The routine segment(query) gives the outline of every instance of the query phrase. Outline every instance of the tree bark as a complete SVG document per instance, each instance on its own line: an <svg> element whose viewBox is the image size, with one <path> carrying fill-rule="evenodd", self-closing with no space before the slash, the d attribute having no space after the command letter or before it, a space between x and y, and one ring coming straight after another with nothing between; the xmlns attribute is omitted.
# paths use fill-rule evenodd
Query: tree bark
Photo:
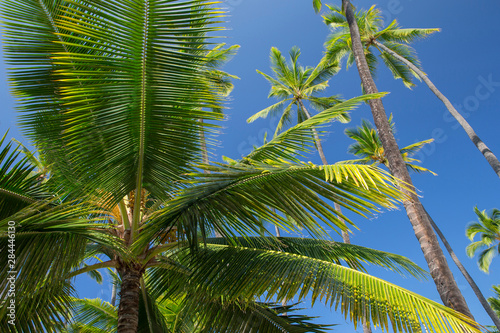
<svg viewBox="0 0 500 333"><path fill-rule="evenodd" d="M477 285L466 269L462 264L456 255L445 237L439 228L428 213L426 210L427 216L432 226L438 235L445 246L452 259L471 287L476 295L481 304L488 314L492 320L499 331L500 331L500 320L496 314L491 307L488 301L487 301Z"/></svg>
<svg viewBox="0 0 500 333"><path fill-rule="evenodd" d="M117 333L137 333L138 328L139 314L140 281L143 271L139 265L130 264L126 264L119 269L121 275L122 281L120 295L120 302L118 312L118 322Z"/></svg>
<svg viewBox="0 0 500 333"><path fill-rule="evenodd" d="M406 183L409 189L402 189L407 196L403 203L428 265L439 294L444 304L472 318L473 317L458 287L450 270L436 236L421 204L413 189L413 185L395 139L389 125L388 119L381 99L369 100L369 103L375 124L387 157L390 171L393 175ZM349 0L341 0L345 11L350 30L353 52L361 80L366 93L370 94L379 92L371 75L364 53L359 31L352 6Z"/></svg>
<svg viewBox="0 0 500 333"><path fill-rule="evenodd" d="M402 62L418 75L428 86L429 88L444 104L453 117L457 120L476 147L483 155L493 169L499 178L500 176L500 162L498 159L488 147L478 136L470 125L460 113L455 109L453 105L437 88L428 77L425 73L422 72L419 68L403 57L391 50L381 43L375 40L374 43L379 48L388 53L397 59Z"/></svg>

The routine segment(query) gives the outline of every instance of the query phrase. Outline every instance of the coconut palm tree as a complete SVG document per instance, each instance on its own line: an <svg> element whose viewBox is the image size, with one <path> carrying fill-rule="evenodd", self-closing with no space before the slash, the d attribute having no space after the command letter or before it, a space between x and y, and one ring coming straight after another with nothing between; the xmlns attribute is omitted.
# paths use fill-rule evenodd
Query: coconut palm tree
<svg viewBox="0 0 500 333"><path fill-rule="evenodd" d="M284 126L291 123L294 117L298 124L311 117L311 113L306 109L304 102L308 102L313 108L319 111L327 110L340 102L339 96L320 97L318 94L326 89L330 78L338 72L339 67L336 63L331 62L326 65L320 64L314 68L310 67L303 68L299 63L300 50L296 47L292 48L289 53L290 57L289 63L277 48L273 47L270 54L271 68L274 74L274 77L257 70L271 85L270 92L268 98L278 98L278 102L256 113L246 121L250 123L259 118L276 117L280 117L275 133L276 136L282 130ZM315 139L315 145L317 149L323 165L328 165L318 133L314 129L312 134ZM339 114L337 120L343 122L349 121L347 114ZM342 230L342 237L345 242L349 242L349 235L346 230ZM336 210L341 214L341 206L335 205ZM292 116L294 106L296 109L295 117Z"/></svg>
<svg viewBox="0 0 500 333"><path fill-rule="evenodd" d="M379 50L379 56L396 79L401 79L407 88L413 86L413 77L423 80L434 94L442 101L451 114L463 128L476 147L484 156L496 174L500 178L500 161L478 136L470 125L460 113L456 110L451 102L440 92L423 71L415 51L410 44L416 40L424 38L440 29L402 29L396 20L390 23L387 27L383 27L383 19L380 11L373 5L368 11L360 10L354 14L360 31L360 36L368 66L373 77L377 67L377 57L374 51ZM333 32L329 37L325 45L327 50L325 56L326 61L340 62L342 58L347 57L347 68L354 63L354 56L352 50L352 43L350 39L349 26L345 16L341 8L334 6L328 6L330 12L324 16L325 23L330 26Z"/></svg>
<svg viewBox="0 0 500 333"><path fill-rule="evenodd" d="M494 208L489 215L485 210L481 211L475 206L474 210L479 220L478 222L472 223L467 227L466 232L467 237L472 241L473 241L475 236L479 234L480 240L471 243L467 246L466 250L468 257L474 257L479 251L478 264L480 269L488 274L489 268L494 257L500 253L500 210Z"/></svg>
<svg viewBox="0 0 500 333"><path fill-rule="evenodd" d="M7 332L56 332L55 323L66 322L74 291L72 277L103 268L116 268L121 281L117 321L117 333L135 333L138 329L141 297L146 305L149 327L153 331L154 302L162 295L174 297L186 294L194 314L201 305L223 302L226 307L252 303L257 297L273 297L277 301L308 296L337 306L355 322L367 317L375 325L407 332L421 324L430 332L445 326L457 331L478 331L475 323L457 312L350 267L340 266L335 260L353 261L345 250L337 260L331 254L332 243L322 252L319 239L314 247L299 243L280 252L282 243L271 237L249 244L250 236L262 234L262 220L292 231L299 227L317 238L325 238L324 228L345 229L330 201L365 216L382 207L393 207L401 199L400 182L374 166L338 164L319 166L302 162L297 157L316 142L309 133L368 99L379 98L382 94L368 95L338 104L282 133L241 160L203 165L200 132L214 136L222 116L209 110L223 102L206 76L209 35L216 31L221 12L210 1L162 1L18 0L2 2L7 59L14 67L10 73L21 114L21 124L50 167L50 179L43 184L31 175L34 167L10 154L8 144L0 156L1 251L14 251L16 259L0 257L1 330ZM14 325L8 323L12 284L15 279L16 307ZM216 229L227 241L227 245L208 240L207 234ZM415 267L402 258L407 271L415 272ZM369 254L363 261L381 262ZM385 266L394 267L392 259Z"/></svg>
<svg viewBox="0 0 500 333"><path fill-rule="evenodd" d="M155 315L164 302L154 295L167 295L174 300L187 294L185 306L191 309L186 313L199 314L206 309L195 306L214 304L203 317L197 319L199 325L207 325L222 316L228 321L226 325L242 325L242 316L227 317L227 308L233 306L235 310L247 307L246 314L255 312L252 320L264 310L253 303L252 296L259 285L263 285L259 279L261 270L248 265L269 266L260 268L269 271L274 266L277 273L287 267L298 273L304 265L314 270L323 271L337 266L340 271L333 271L330 278L322 273L322 284L314 283L307 288L312 291L325 287L328 280L339 274L352 274L363 267L363 262L378 264L394 270L418 275L422 272L407 260L398 256L350 245L307 239L283 238L279 240L260 238L249 238L233 239L239 246L230 246L222 239L205 239L205 245L192 256L190 247L174 242L176 235L162 232L162 242L141 255L148 264L139 283L140 294L139 303L148 304L142 311L139 305L138 314L145 313L145 322L151 327L160 320ZM122 217L119 209L109 212L98 220L81 218L92 213L95 217L104 212L92 212L87 201L84 205L54 204L38 215L39 209L44 209L43 201L11 215L2 221L3 226L10 220L22 221L17 228L16 255L24 261L22 267L26 275L18 275L19 288L17 298L19 305L18 331L57 331L60 318L66 315L66 306L72 305L71 288L67 279L59 278L61 273L69 277L117 264L113 260L101 261L94 264L87 262L64 268L71 260L92 258L97 253L115 258L112 254L122 251L124 257L129 257L111 237ZM31 175L35 167L25 166L26 159L9 173L11 177L3 177L2 188L8 188L10 195L2 195L2 202L20 197L33 200L25 194L21 195L23 186L19 186L19 171L29 175L28 180L36 180L36 175ZM267 293L274 289L286 294L280 297L292 297L297 291L295 281L303 280L304 275L290 279L285 275L274 275L275 282L262 292ZM282 134L268 146L254 152L252 158L259 160L270 154L282 153L288 148L279 142L286 136L297 137L297 129ZM396 288L394 297L409 297L410 301L437 308L437 316L449 317L454 313L413 294L400 294L401 290ZM359 283L366 284L374 283L373 288L389 288L382 294L371 294L376 298L387 297L392 285L381 286L379 279L367 279L363 272ZM208 277L204 275L219 261L225 263L217 271L226 278L233 276L233 282L221 281L219 275ZM44 261L39 249L49 250L54 257ZM231 262L244 263L238 274L231 272L234 268ZM257 280L248 290L248 279L240 279L243 274ZM16 155L8 155L8 148L1 155L7 157L6 162L14 160ZM33 280L33 276L40 276L41 270L48 272L43 280ZM91 241L82 250L80 237ZM101 323L99 315L89 319L95 324ZM118 220L113 224L101 223L108 218ZM330 170L333 175L343 178L347 175ZM125 286L122 282L120 304L122 304ZM343 268L337 264L345 261L350 268ZM9 326L4 325L2 330L11 331ZM235 290L227 290L227 286L235 286ZM220 296L226 301L222 308ZM357 284L355 280L345 279L351 283ZM33 268L38 274L30 273ZM408 316L412 321L417 317ZM226 290L218 289L226 285ZM456 325L451 317L451 325ZM33 293L33 286L38 291ZM58 265L50 266L51 262Z"/></svg>
<svg viewBox="0 0 500 333"><path fill-rule="evenodd" d="M405 192L409 199L404 202L405 208L427 262L438 291L444 304L454 308L472 318L470 311L453 277L429 220L423 207L414 191ZM412 181L394 136L391 131L386 113L381 98L368 100L376 126L387 157L391 173L413 188ZM356 63L364 92L377 94L378 90L373 78L370 67L365 56L365 48L363 44L352 4L347 0L342 0L342 9L347 21L351 38L353 56ZM315 8L319 9L320 1L313 1Z"/></svg>

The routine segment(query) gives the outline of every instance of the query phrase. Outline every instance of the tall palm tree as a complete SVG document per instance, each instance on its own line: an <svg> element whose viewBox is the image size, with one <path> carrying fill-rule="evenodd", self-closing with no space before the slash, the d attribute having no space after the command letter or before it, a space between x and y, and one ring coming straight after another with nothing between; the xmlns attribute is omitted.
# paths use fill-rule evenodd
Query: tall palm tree
<svg viewBox="0 0 500 333"><path fill-rule="evenodd" d="M304 102L308 102L314 108L319 111L327 110L340 102L339 96L320 97L318 94L326 89L330 78L338 72L339 67L336 63L331 62L326 65L320 64L314 68L310 67L303 68L299 63L300 49L294 47L289 51L290 59L289 63L278 49L273 47L270 54L271 68L274 74L274 77L257 70L272 85L268 97L270 98L274 97L279 99L278 102L258 112L249 118L247 122L252 122L259 118L275 117L279 116L280 119L276 128L275 135L282 131L284 126L291 123L294 117L298 124L312 117L311 114L306 108ZM328 165L323 149L320 138L316 130L313 130L313 135L315 140L315 144L323 165ZM348 114L339 114L337 120L343 122L349 121ZM342 230L342 237L345 242L349 242L349 235L347 230ZM341 209L339 205L335 205L336 210L341 214ZM296 109L295 117L292 116L294 106Z"/></svg>
<svg viewBox="0 0 500 333"><path fill-rule="evenodd" d="M480 211L476 206L474 210L479 220L479 221L471 224L467 227L466 232L467 237L472 241L473 241L475 236L479 234L480 240L471 243L467 246L466 251L469 257L474 257L479 251L478 264L480 269L488 274L489 268L494 257L500 253L500 210L494 208L489 215L485 210Z"/></svg>
<svg viewBox="0 0 500 333"><path fill-rule="evenodd" d="M242 301L248 304L258 297L274 297L277 302L297 296L302 299L311 292L313 299L337 305L355 322L367 317L375 324L388 328L390 321L396 331L410 331L419 324L434 332L444 325L458 331L478 331L475 323L459 313L352 268L339 265L331 254L332 243L322 252L321 239L313 246L286 247L295 253L275 250L282 245L273 236L248 244L249 236L260 234L263 220L290 230L300 227L316 237L325 237L322 225L337 229L345 228L328 202L335 202L352 211L366 215L381 207L393 207L401 197L399 181L373 166L336 164L324 166L303 163L297 157L316 142L310 136L311 131L370 98L379 98L380 94L365 96L338 104L284 132L240 161L208 165L202 163L200 132L214 133L222 116L208 109L222 103L206 76L207 35L217 30L220 11L207 1L175 1L15 0L2 2L7 59L14 67L10 73L21 114L21 124L50 167L50 179L42 184L30 174L35 169L24 160L16 164L8 145L0 155L0 248L3 254L12 243L9 234L11 221L15 222L15 264L6 255L0 258L1 330L7 332L54 332L53 323L66 320L74 291L71 279L78 275L104 268L116 268L121 280L117 327L118 333L135 333L138 329L141 297L147 305L148 323L153 323L153 300L163 295L175 296L187 294L194 313L199 306L224 301L226 306L236 306ZM7 323L10 277L16 280L16 326ZM227 239L228 245L210 242L206 235L214 228ZM406 262L407 271L415 272L414 266ZM394 267L393 260L384 266Z"/></svg>
<svg viewBox="0 0 500 333"><path fill-rule="evenodd" d="M444 304L451 307L472 318L472 315L455 281L426 213L415 191L405 191L408 198L404 203L405 208L428 265L438 291ZM413 189L413 184L405 163L401 155L399 147L391 130L382 100L380 98L368 100L371 109L375 124L385 151L391 173L397 178L402 180ZM371 69L365 56L365 50L352 3L348 0L342 0L342 14L346 17L352 44L352 53L355 60L364 91L370 94L379 92L371 74ZM318 11L320 1L313 1L313 4Z"/></svg>
<svg viewBox="0 0 500 333"><path fill-rule="evenodd" d="M500 178L500 161L478 136L470 125L460 113L456 110L451 102L440 92L423 71L415 51L409 44L416 40L424 38L440 29L401 29L396 19L386 27L383 26L383 20L380 10L372 6L368 11L360 10L355 15L358 25L366 59L373 76L377 66L377 57L374 52L377 48L380 57L396 79L401 79L407 87L413 86L413 77L423 80L434 94L442 101L450 113L463 128L476 147L484 156L496 174ZM326 45L327 49L325 59L336 63L347 56L347 66L352 65L354 61L348 23L341 8L329 5L330 13L324 16L325 23L333 29L333 33L329 37Z"/></svg>

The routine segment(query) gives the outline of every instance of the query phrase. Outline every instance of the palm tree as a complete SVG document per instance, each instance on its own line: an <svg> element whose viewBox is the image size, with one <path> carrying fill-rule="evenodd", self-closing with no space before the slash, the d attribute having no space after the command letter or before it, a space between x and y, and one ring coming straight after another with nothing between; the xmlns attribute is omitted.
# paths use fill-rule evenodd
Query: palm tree
<svg viewBox="0 0 500 333"><path fill-rule="evenodd" d="M470 311L454 279L426 213L414 190L405 191L408 199L404 201L405 208L427 262L438 291L444 304L451 307L472 318ZM381 98L368 100L376 126L388 160L390 170L393 175L413 188L412 181L394 136L391 131L388 120L382 101ZM372 76L370 67L365 56L365 52L352 4L347 0L342 0L342 8L347 20L352 44L352 50L364 91L370 94L379 92ZM315 8L319 8L320 1L314 1Z"/></svg>
<svg viewBox="0 0 500 333"><path fill-rule="evenodd" d="M434 94L442 101L451 114L463 128L476 147L484 156L496 174L500 178L500 161L478 136L470 125L460 113L455 109L453 105L435 86L423 71L414 50L409 44L418 39L424 38L440 29L402 29L396 20L384 28L380 10L373 6L367 11L361 10L354 14L359 28L365 56L372 75L374 75L377 65L377 56L372 52L377 48L380 57L396 79L401 79L407 87L413 86L413 77L423 80ZM338 63L343 57L348 57L347 67L353 64L354 60L352 49L352 43L350 39L349 26L342 9L334 6L328 6L331 12L324 16L325 23L335 31L330 35L326 44L327 51L324 60Z"/></svg>
<svg viewBox="0 0 500 333"><path fill-rule="evenodd" d="M295 117L298 124L312 117L304 105L304 101L309 102L311 106L319 111L327 110L341 101L339 96L320 97L318 94L327 88L329 79L338 72L339 67L336 63L331 62L325 66L321 64L313 68L309 67L305 68L298 63L300 51L296 46L289 51L290 59L289 64L282 54L277 48L273 47L270 54L271 68L275 77L269 75L257 70L271 85L270 92L268 98L274 97L279 99L278 102L256 113L246 121L250 123L259 118L275 117L279 115L280 119L276 128L275 135L282 131L284 126L291 123L292 119L293 107L297 107ZM313 130L313 135L315 139L315 144L323 165L328 165L319 136L316 130ZM337 120L343 122L349 121L348 114L338 114ZM349 242L349 235L347 230L342 229L342 235L344 242ZM336 210L341 214L341 209L339 205L335 205Z"/></svg>
<svg viewBox="0 0 500 333"><path fill-rule="evenodd" d="M467 237L472 241L476 235L480 234L480 240L473 242L467 246L466 250L468 257L474 257L478 251L479 252L478 263L480 269L488 274L489 268L494 257L500 253L500 210L494 208L489 215L485 210L481 211L476 206L474 209L479 221L471 224L467 227L466 232Z"/></svg>
<svg viewBox="0 0 500 333"><path fill-rule="evenodd" d="M56 332L55 323L66 322L74 291L71 278L103 268L116 268L121 281L117 321L117 333L135 333L138 329L141 297L146 307L149 329L153 331L154 301L164 294L174 298L186 294L194 314L200 306L222 302L226 307L252 303L258 297L274 297L276 302L306 295L337 306L355 322L367 317L373 324L411 332L418 324L433 332L444 325L454 330L478 331L475 323L457 312L354 269L359 266L344 249L336 260L331 253L336 243L319 240L312 246L300 241L281 252L282 243L268 236L248 244L249 236L262 234L261 220L294 231L299 226L317 238L325 236L324 226L341 230L345 226L328 202L333 202L365 216L382 207L393 207L401 199L400 182L374 166L336 164L324 166L302 163L297 157L316 142L309 133L368 99L379 98L381 94L363 96L336 105L282 133L241 160L203 165L200 132L213 135L222 116L209 110L222 102L206 75L207 34L217 31L220 11L207 1L144 1L46 0L36 1L19 0L2 2L8 61L15 66L10 73L21 114L21 124L50 167L50 179L43 184L30 174L36 169L24 159L17 163L7 144L0 155L0 248L4 254L12 246L11 220L15 223L15 264L5 255L0 258L1 331L10 332ZM15 326L8 323L10 277L16 279L16 303ZM420 274L405 258L397 266L389 256L384 266L400 270L401 263L411 273ZM222 245L205 237L215 229L228 241ZM366 255L360 261L381 262L376 256ZM353 261L353 268L339 265L338 260Z"/></svg>

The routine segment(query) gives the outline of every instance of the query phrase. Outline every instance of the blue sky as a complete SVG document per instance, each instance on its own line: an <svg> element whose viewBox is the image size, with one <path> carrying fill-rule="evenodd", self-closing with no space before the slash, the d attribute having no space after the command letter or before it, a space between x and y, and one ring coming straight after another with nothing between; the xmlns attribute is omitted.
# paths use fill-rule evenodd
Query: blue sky
<svg viewBox="0 0 500 333"><path fill-rule="evenodd" d="M412 176L424 205L447 237L455 251L487 297L492 295L491 286L500 283L500 258L494 259L489 276L479 271L475 260L465 256L465 248L469 243L464 233L466 225L475 219L474 206L487 210L497 207L500 181L461 129L450 118L441 102L421 82L412 90L405 88L400 80L396 82L384 67L380 67L377 78L379 91L389 91L390 95L384 98L386 111L392 113L397 126L397 140L401 146L433 137L437 140L420 155L424 166L436 172L438 176L428 174ZM478 134L500 158L500 142L498 132L500 121L500 68L498 64L500 27L500 2L496 1L432 0L383 0L375 2L369 1L355 1L356 7L368 9L373 3L383 10L388 21L397 18L403 27L442 28L441 32L414 44L425 70L436 85L465 115ZM228 117L215 157L218 161L223 156L239 158L255 144L260 145L266 130L273 134L275 123L267 119L248 124L245 119L276 101L267 99L269 84L255 69L269 73L269 49L276 45L284 54L295 45L302 50L300 61L303 66L315 66L321 57L328 29L314 12L310 0L227 0L230 11L226 43L242 45L239 53L224 69L240 78L235 85L227 113ZM385 212L369 220L350 215L360 229L352 237L352 243L407 256L422 267L428 269L404 210ZM352 122L348 124L333 124L323 143L328 160L332 162L353 158L345 152L351 142L343 133L346 128L359 125L362 118L372 120L369 108L365 104L352 113ZM9 95L3 63L1 67L0 96L2 103L0 133L10 128L10 136L21 138L16 123L13 98ZM327 94L341 94L345 99L360 95L360 81L355 67L348 71L343 70L331 80ZM439 297L431 280L423 282L409 278L405 279L380 269L373 269L368 272L437 301ZM469 287L450 259L452 270L477 322L489 325L490 321ZM352 332L353 328L339 313L318 305L307 313L321 316L318 322L336 324L335 332ZM110 288L97 286L83 278L78 289L82 297L109 297ZM319 163L317 155L311 155L309 160ZM333 232L332 238L341 239Z"/></svg>

